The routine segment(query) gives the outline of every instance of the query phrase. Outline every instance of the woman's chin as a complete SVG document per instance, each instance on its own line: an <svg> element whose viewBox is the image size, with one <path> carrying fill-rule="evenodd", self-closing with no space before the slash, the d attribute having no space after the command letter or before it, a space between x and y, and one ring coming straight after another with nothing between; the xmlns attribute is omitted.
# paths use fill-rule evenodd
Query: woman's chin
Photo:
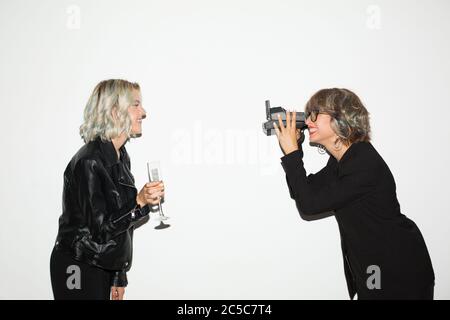
<svg viewBox="0 0 450 320"><path fill-rule="evenodd" d="M142 136L142 132L137 130L135 132L134 129L131 133L131 137L136 138L140 137Z"/></svg>

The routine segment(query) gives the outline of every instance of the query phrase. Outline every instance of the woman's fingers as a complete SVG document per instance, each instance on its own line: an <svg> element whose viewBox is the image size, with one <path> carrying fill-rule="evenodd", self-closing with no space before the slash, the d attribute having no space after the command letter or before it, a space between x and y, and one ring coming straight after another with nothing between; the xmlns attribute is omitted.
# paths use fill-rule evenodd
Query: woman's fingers
<svg viewBox="0 0 450 320"><path fill-rule="evenodd" d="M290 131L296 128L296 111L291 112L287 111L286 114L286 126L284 126L283 122L280 115L278 113L278 128L279 132L283 133L285 130ZM276 123L274 122L275 132L276 130Z"/></svg>
<svg viewBox="0 0 450 320"><path fill-rule="evenodd" d="M145 199L145 201L149 204L155 205L158 204L161 199L164 198L165 195L164 192L159 192L151 195L147 195Z"/></svg>
<svg viewBox="0 0 450 320"><path fill-rule="evenodd" d="M151 188L147 188L145 191L146 194L150 194L161 191L164 191L164 187L163 186L161 187Z"/></svg>
<svg viewBox="0 0 450 320"><path fill-rule="evenodd" d="M165 184L161 181L154 181L156 182L152 182L146 183L144 187L147 188L156 187L160 185L164 186L163 185Z"/></svg>
<svg viewBox="0 0 450 320"><path fill-rule="evenodd" d="M278 114L279 129L281 133L284 132L284 128L285 129L280 115Z"/></svg>
<svg viewBox="0 0 450 320"><path fill-rule="evenodd" d="M286 126L284 126L280 115L278 115L278 124L274 120L274 129L278 139L281 148L286 155L298 149L298 143L296 138L298 134L296 127L296 112L294 111L292 112L286 112Z"/></svg>
<svg viewBox="0 0 450 320"><path fill-rule="evenodd" d="M296 127L296 111L293 111L291 121L291 129L294 129L295 131Z"/></svg>
<svg viewBox="0 0 450 320"><path fill-rule="evenodd" d="M141 191L138 196L139 199L141 199L142 203L154 205L156 205L159 203L160 199L164 198L165 192L165 187L163 182L161 181L157 181L159 182L154 182L146 183Z"/></svg>
<svg viewBox="0 0 450 320"><path fill-rule="evenodd" d="M287 111L286 114L286 128L289 132L291 128L291 112Z"/></svg>
<svg viewBox="0 0 450 320"><path fill-rule="evenodd" d="M156 192L149 194L146 195L146 199L157 199L159 197L163 197L165 193L163 192L165 191L158 191L160 192Z"/></svg>
<svg viewBox="0 0 450 320"><path fill-rule="evenodd" d="M275 132L278 139L280 138L280 130L279 130L277 125L276 122L273 122Z"/></svg>
<svg viewBox="0 0 450 320"><path fill-rule="evenodd" d="M286 132L286 131L289 132L296 129L296 111L292 111L294 112L286 112L286 126L284 126L283 122L280 115L278 115L278 126L276 122L274 122L274 130L278 137L279 137L280 132L282 134Z"/></svg>

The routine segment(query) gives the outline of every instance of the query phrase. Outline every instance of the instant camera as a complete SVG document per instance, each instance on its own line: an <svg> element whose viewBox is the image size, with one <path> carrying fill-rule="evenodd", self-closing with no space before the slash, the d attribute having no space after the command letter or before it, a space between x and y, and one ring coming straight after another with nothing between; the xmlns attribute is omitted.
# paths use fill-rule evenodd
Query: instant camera
<svg viewBox="0 0 450 320"><path fill-rule="evenodd" d="M282 107L278 107L270 108L270 101L266 99L265 103L266 111L266 116L267 122L263 122L263 133L267 136L275 135L274 122L277 122L278 126L278 115L280 115L284 126L286 126L286 110ZM303 136L304 136L303 131L307 128L305 116L304 112L296 112L296 128L301 130Z"/></svg>

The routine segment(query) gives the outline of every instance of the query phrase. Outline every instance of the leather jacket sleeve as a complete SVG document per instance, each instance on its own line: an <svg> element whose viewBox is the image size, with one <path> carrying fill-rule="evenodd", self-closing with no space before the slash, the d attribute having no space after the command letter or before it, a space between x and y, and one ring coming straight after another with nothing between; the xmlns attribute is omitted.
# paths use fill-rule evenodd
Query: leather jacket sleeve
<svg viewBox="0 0 450 320"><path fill-rule="evenodd" d="M111 286L114 287L126 287L128 283L127 279L127 275L125 271L114 271L112 277L111 282Z"/></svg>
<svg viewBox="0 0 450 320"><path fill-rule="evenodd" d="M74 171L74 181L77 191L76 191L78 203L87 220L92 227L92 231L102 239L110 239L115 237L126 231L149 214L150 210L147 205L141 208L137 203L135 199L124 204L119 208L110 213L111 207L107 205L107 200L112 201L112 199L106 199L102 182L109 178L105 168L95 160L88 159L84 159L79 161Z"/></svg>

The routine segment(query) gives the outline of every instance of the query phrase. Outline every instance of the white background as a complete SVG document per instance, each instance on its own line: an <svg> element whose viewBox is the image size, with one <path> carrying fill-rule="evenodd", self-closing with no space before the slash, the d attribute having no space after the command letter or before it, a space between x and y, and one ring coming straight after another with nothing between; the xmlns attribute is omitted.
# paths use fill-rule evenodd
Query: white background
<svg viewBox="0 0 450 320"><path fill-rule="evenodd" d="M261 124L265 118L264 101L269 98L273 104L301 111L309 97L320 88L344 87L354 90L363 100L371 114L373 144L388 164L396 179L402 212L418 224L427 243L436 275L435 298L450 299L450 257L448 253L450 213L448 184L449 178L450 25L448 0L420 1L375 1L356 0L336 1L262 0L190 1L23 1L1 0L0 5L0 99L2 130L1 140L0 265L2 299L52 299L49 259L61 212L62 177L66 164L83 143L78 134L85 104L95 85L103 79L122 78L141 83L144 104L149 116L144 124L144 136L127 144L138 188L146 182L146 160L161 160L166 189L165 213L170 216L171 229L155 230L153 221L136 231L133 265L126 294L128 299L348 299L344 276L338 228L334 217L315 222L301 221L289 195L279 158L281 154L275 138L262 135ZM315 172L325 165L327 158L305 143L305 161L308 172Z"/></svg>

